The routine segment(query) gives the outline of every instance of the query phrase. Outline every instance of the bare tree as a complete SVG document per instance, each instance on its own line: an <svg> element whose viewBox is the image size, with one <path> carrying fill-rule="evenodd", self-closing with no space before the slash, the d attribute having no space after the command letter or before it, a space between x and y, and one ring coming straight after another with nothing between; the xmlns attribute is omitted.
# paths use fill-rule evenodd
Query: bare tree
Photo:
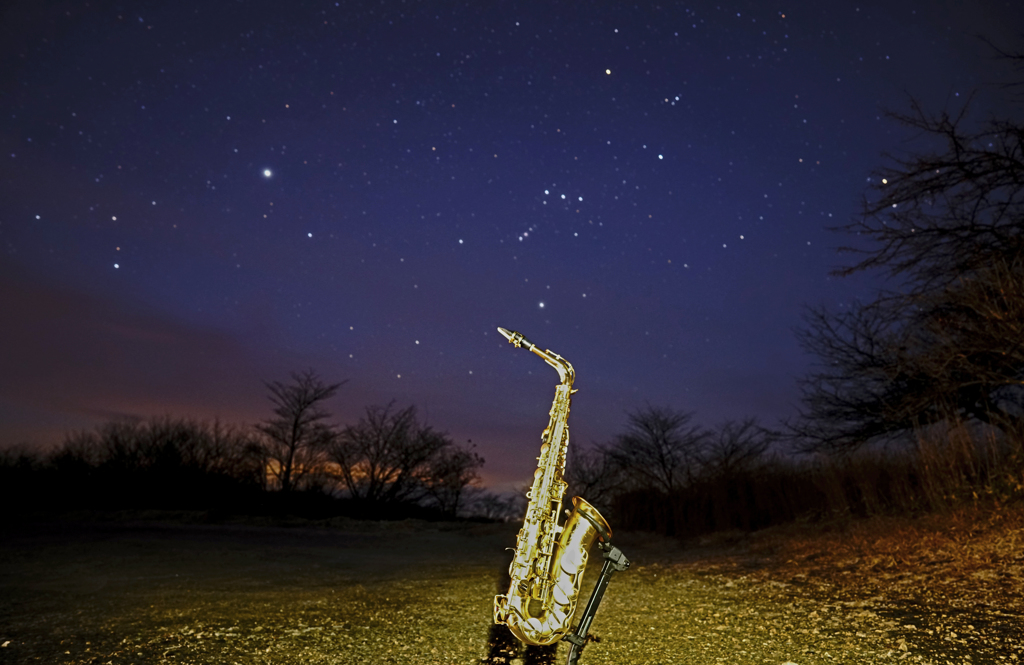
<svg viewBox="0 0 1024 665"><path fill-rule="evenodd" d="M413 406L393 411L394 402L384 407L376 406L367 407L366 412L356 425L345 427L329 450L329 459L337 465L341 481L351 498L376 503L391 503L407 501L419 501L428 494L424 479L429 478L433 463L453 444L446 435L419 423Z"/></svg>
<svg viewBox="0 0 1024 665"><path fill-rule="evenodd" d="M740 420L726 421L717 427L705 446L702 457L702 475L709 478L734 478L739 474L753 470L764 458L765 454L775 439L775 434L758 425L755 418L747 418Z"/></svg>
<svg viewBox="0 0 1024 665"><path fill-rule="evenodd" d="M479 469L484 463L484 459L471 449L454 445L450 445L437 452L429 464L424 481L424 486L427 494L440 511L454 517L466 503L468 489L479 481Z"/></svg>
<svg viewBox="0 0 1024 665"><path fill-rule="evenodd" d="M576 496L580 496L596 507L603 510L609 509L614 493L620 489L624 482L623 470L612 457L599 447L583 448L575 445L568 450L564 479L568 484L567 499Z"/></svg>
<svg viewBox="0 0 1024 665"><path fill-rule="evenodd" d="M269 398L274 405L274 417L256 426L263 435L259 451L265 462L267 471L276 482L282 492L288 492L298 488L306 478L320 469L325 451L337 436L336 428L324 421L331 415L321 407L323 402L334 395L344 382L326 384L311 370L291 373L292 383L273 381L265 384L270 393Z"/></svg>
<svg viewBox="0 0 1024 665"><path fill-rule="evenodd" d="M527 502L524 492L508 492L500 494L480 488L472 487L468 491L470 504L469 509L470 514L488 519L504 521L521 521L525 513Z"/></svg>
<svg viewBox="0 0 1024 665"><path fill-rule="evenodd" d="M101 506L199 508L222 507L251 496L252 492L265 487L265 467L250 453L255 438L250 429L169 416L147 420L121 420L104 423L91 431L70 433L62 445L47 456L44 469L54 499L79 501Z"/></svg>
<svg viewBox="0 0 1024 665"><path fill-rule="evenodd" d="M842 276L865 270L880 270L892 284L872 301L838 313L821 308L810 310L799 340L821 362L802 383L803 413L788 426L805 450L848 450L873 440L899 438L917 427L960 419L985 422L1008 432L1024 429L1024 134L1024 124L995 118L973 131L966 129L966 112L929 116L915 103L910 113L894 117L932 143L929 149L901 158L875 173L860 217L840 229L870 243L866 246L843 249L860 255L860 261L836 272Z"/></svg>
<svg viewBox="0 0 1024 665"><path fill-rule="evenodd" d="M700 471L702 451L712 433L701 426L692 423L693 413L657 407L648 407L629 413L626 431L618 435L611 444L601 447L601 451L624 475L627 481L639 487L650 488L669 493L692 484Z"/></svg>

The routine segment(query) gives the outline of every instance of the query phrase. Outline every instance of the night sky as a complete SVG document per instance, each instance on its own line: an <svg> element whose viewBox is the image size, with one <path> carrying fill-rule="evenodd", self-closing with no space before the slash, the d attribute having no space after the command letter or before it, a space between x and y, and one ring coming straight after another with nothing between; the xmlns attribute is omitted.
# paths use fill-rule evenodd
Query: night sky
<svg viewBox="0 0 1024 665"><path fill-rule="evenodd" d="M847 2L633 3L605 2L38 2L6 3L0 25L0 443L55 444L63 433L117 417L182 416L249 424L271 415L263 383L311 366L326 381L348 380L328 406L339 423L351 423L370 404L416 405L428 423L478 447L489 486L506 487L530 476L558 375L538 358L508 345L495 328L514 329L572 362L578 375L570 425L575 446L606 440L624 425L626 411L649 404L693 411L703 424L754 415L768 426L797 411L797 380L810 364L792 336L807 303L841 307L878 285L871 276L835 279L828 272L848 260L835 251L850 240L826 229L850 220L882 152L906 150L908 134L884 116L883 109L906 110L910 94L932 109L959 108L973 91L979 116L1000 109L996 84L1009 75L977 35L1019 51L1024 2Z"/></svg>

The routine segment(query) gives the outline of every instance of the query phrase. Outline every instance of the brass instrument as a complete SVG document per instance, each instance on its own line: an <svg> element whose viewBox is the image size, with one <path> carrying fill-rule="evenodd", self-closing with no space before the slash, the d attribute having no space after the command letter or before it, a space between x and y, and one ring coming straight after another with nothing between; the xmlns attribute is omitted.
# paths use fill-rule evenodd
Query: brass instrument
<svg viewBox="0 0 1024 665"><path fill-rule="evenodd" d="M550 420L542 435L542 443L532 486L527 495L529 501L523 525L518 534L514 557L509 569L511 581L508 593L494 597L494 622L507 626L514 635L527 644L548 645L564 639L572 643L568 663L575 663L585 641L587 631L612 573L627 569L629 562L619 549L610 544L611 529L598 510L578 496L573 498L573 509L563 526L558 524L562 501L567 485L563 478L569 434L567 422L575 374L572 364L550 350L542 350L518 333L498 327L498 331L517 348L524 347L541 358L558 372L560 380L550 411ZM588 558L588 551L596 539L606 558L604 568L576 631L570 632L570 623L577 605L581 581Z"/></svg>

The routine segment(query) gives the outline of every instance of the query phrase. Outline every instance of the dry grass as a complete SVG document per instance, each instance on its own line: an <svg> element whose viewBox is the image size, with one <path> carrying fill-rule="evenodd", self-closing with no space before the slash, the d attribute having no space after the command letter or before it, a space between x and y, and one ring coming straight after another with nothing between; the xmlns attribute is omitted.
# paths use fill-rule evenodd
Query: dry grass
<svg viewBox="0 0 1024 665"><path fill-rule="evenodd" d="M850 519L823 524L790 524L746 535L720 534L694 542L693 556L701 558L696 567L723 572L757 568L759 576L785 579L801 576L842 587L851 586L867 591L898 589L918 593L931 601L945 593L953 602L967 589L972 602L984 602L1024 613L1024 505L997 510L974 508L912 517L877 517L861 520Z"/></svg>
<svg viewBox="0 0 1024 665"><path fill-rule="evenodd" d="M197 525L178 522L48 523L4 534L0 544L0 645L0 662L61 664L226 663L329 663L476 664L486 656L491 601L498 572L507 565L514 525L444 526L421 523L299 525ZM988 521L964 514L950 517L837 524L824 531L807 524L752 534L719 535L699 543L683 543L648 534L623 534L617 542L635 563L632 569L615 577L593 628L601 640L587 647L582 664L796 663L800 665L903 661L926 663L1011 663L1024 656L1020 607L1020 562L1014 549L1022 534L1019 514ZM598 566L591 565L584 588L592 584Z"/></svg>
<svg viewBox="0 0 1024 665"><path fill-rule="evenodd" d="M918 644L921 655L944 663L943 654L959 645L966 654L974 654L974 662L1017 662L1023 658L1024 608L1024 506L995 509L972 508L913 517L878 517L862 520L842 520L827 524L790 524L750 534L717 534L692 543L690 551L674 565L683 570L791 585L812 597L839 598L870 607L881 616L896 618L905 631L905 644Z"/></svg>

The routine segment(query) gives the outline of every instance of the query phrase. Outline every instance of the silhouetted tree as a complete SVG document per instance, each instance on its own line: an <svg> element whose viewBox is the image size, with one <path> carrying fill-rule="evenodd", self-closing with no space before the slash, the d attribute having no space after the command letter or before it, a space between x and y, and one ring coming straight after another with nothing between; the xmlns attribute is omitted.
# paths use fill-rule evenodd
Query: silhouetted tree
<svg viewBox="0 0 1024 665"><path fill-rule="evenodd" d="M484 465L484 459L473 450L455 445L450 445L437 452L429 463L424 479L426 493L439 510L447 515L455 516L466 503L466 490L479 481L478 469Z"/></svg>
<svg viewBox="0 0 1024 665"><path fill-rule="evenodd" d="M610 455L600 448L581 448L575 445L568 450L564 479L568 484L566 499L570 501L573 496L580 496L600 510L609 509L613 493L620 490L625 480L623 470Z"/></svg>
<svg viewBox="0 0 1024 665"><path fill-rule="evenodd" d="M471 515L495 520L508 521L521 520L525 513L527 501L523 492L509 492L500 494L479 488L469 487L468 492L470 496L470 504L469 511Z"/></svg>
<svg viewBox="0 0 1024 665"><path fill-rule="evenodd" d="M1024 125L1013 120L991 119L976 130L966 129L966 112L929 116L915 103L910 113L894 117L933 143L933 148L903 157L875 173L860 216L841 230L868 241L868 246L843 250L860 254L860 261L836 272L842 276L865 270L880 270L892 285L869 303L859 303L844 313L821 308L809 309L799 340L821 362L802 383L803 412L788 426L804 450L850 450L873 440L897 438L918 427L947 421L982 421L1007 432L1024 430Z"/></svg>
<svg viewBox="0 0 1024 665"><path fill-rule="evenodd" d="M76 505L96 507L124 507L209 508L242 503L263 485L264 469L251 454L253 438L249 431L215 422L211 424L187 419L165 417L142 421L115 421L102 424L93 430L69 433L61 446L47 455L37 475L47 485L51 503L60 508Z"/></svg>
<svg viewBox="0 0 1024 665"><path fill-rule="evenodd" d="M701 455L701 476L707 479L734 478L743 473L751 472L764 461L764 456L777 436L759 425L754 417L740 420L727 421L718 426L708 438Z"/></svg>
<svg viewBox="0 0 1024 665"><path fill-rule="evenodd" d="M265 463L267 471L276 482L282 492L289 492L299 487L305 478L320 471L325 452L337 435L336 429L325 421L331 415L321 407L323 402L334 395L344 382L325 384L311 369L291 374L292 382L288 384L276 381L266 383L275 416L256 426L263 435L258 452Z"/></svg>
<svg viewBox="0 0 1024 665"><path fill-rule="evenodd" d="M69 433L63 443L50 457L50 463L60 466L86 466L104 469L111 472L132 472L142 470L170 470L187 469L204 474L240 475L252 479L259 474L257 467L248 457L252 439L244 431L215 421L211 424L182 418L163 417L145 421L123 420L107 422L90 431L82 431Z"/></svg>
<svg viewBox="0 0 1024 665"><path fill-rule="evenodd" d="M18 512L24 515L27 509L38 508L38 496L50 488L40 486L43 484L44 461L40 451L25 443L0 448L0 512Z"/></svg>
<svg viewBox="0 0 1024 665"><path fill-rule="evenodd" d="M612 443L601 447L601 452L624 477L626 482L635 486L667 493L680 489L691 484L699 472L702 452L711 435L710 431L699 425L692 423L694 413L674 410L667 408L648 406L628 414L626 431L616 436Z"/></svg>
<svg viewBox="0 0 1024 665"><path fill-rule="evenodd" d="M455 446L448 436L418 422L414 406L395 411L393 402L386 407L370 406L356 425L345 427L329 449L329 459L337 465L339 477L350 498L371 503L383 504L420 501L432 495L442 510L457 509L462 491L476 476L476 469L484 462L479 456Z"/></svg>

